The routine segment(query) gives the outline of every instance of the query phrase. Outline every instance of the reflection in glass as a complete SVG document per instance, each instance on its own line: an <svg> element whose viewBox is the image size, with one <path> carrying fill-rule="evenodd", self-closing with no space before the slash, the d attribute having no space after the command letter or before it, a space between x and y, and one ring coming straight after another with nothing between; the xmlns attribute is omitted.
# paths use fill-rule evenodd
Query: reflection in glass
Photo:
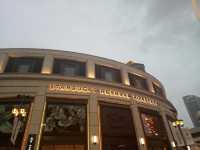
<svg viewBox="0 0 200 150"><path fill-rule="evenodd" d="M156 117L149 115L142 113L144 114L141 114L142 119L143 123L144 129L146 136L157 136L159 135L159 131L157 130L159 130L156 124L158 123L158 121Z"/></svg>
<svg viewBox="0 0 200 150"><path fill-rule="evenodd" d="M50 150L48 149L54 150L58 149L62 150L66 149L71 150L82 150L86 149L87 140L86 117L86 105L78 104L54 103L48 103L46 111L45 126L42 139L41 145L41 149L44 150Z"/></svg>
<svg viewBox="0 0 200 150"><path fill-rule="evenodd" d="M76 131L84 132L85 124L85 108L81 106L67 105L59 105L50 104L48 107L46 121L46 125L44 131L47 133L54 132L68 133L72 131L70 130L75 130L76 128Z"/></svg>

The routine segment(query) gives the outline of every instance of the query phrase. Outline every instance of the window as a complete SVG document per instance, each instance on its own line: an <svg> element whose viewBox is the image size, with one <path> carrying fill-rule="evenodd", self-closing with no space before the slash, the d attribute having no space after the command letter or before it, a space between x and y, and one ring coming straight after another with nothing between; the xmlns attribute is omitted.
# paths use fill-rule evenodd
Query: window
<svg viewBox="0 0 200 150"><path fill-rule="evenodd" d="M161 88L155 84L153 82L154 94L158 96L163 96L163 93L162 88Z"/></svg>
<svg viewBox="0 0 200 150"><path fill-rule="evenodd" d="M5 72L9 72L24 73L40 73L41 71L42 63L43 59L41 58L32 58L26 57L23 57L19 58L9 58L9 60L5 70Z"/></svg>
<svg viewBox="0 0 200 150"><path fill-rule="evenodd" d="M55 59L54 62L54 66L53 71L55 74L59 74L67 76L85 76L86 72L85 69L86 71L85 67L85 63L76 61L69 60Z"/></svg>
<svg viewBox="0 0 200 150"><path fill-rule="evenodd" d="M131 74L129 72L128 77L129 75L130 85L132 86L139 89L148 90L148 86L146 81L147 80L137 75Z"/></svg>
<svg viewBox="0 0 200 150"><path fill-rule="evenodd" d="M121 81L120 70L115 69L99 65L95 65L95 71L97 80L98 79L106 80L107 81L121 83Z"/></svg>
<svg viewBox="0 0 200 150"><path fill-rule="evenodd" d="M87 148L87 118L86 105L84 104L78 104L58 103L48 103L47 105L46 114L45 125L42 138L41 147L42 150L50 150L48 149L54 150L58 149L63 150L67 149L72 150L86 150Z"/></svg>

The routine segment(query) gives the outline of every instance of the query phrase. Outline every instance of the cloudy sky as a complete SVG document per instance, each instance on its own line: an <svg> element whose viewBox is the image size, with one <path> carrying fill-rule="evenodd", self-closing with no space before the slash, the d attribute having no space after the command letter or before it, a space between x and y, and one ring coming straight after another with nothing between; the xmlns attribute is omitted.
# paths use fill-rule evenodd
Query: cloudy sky
<svg viewBox="0 0 200 150"><path fill-rule="evenodd" d="M168 97L177 108L179 112L179 116L185 120L186 126L192 127L192 125L182 100L182 96L189 94L195 94L200 96L200 23L193 12L191 0L83 0L19 0L15 1L11 0L0 0L0 48L13 48L17 47L30 48L39 48L60 49L96 55L117 60L123 62L131 60L145 64L148 71L162 81L166 88Z"/></svg>

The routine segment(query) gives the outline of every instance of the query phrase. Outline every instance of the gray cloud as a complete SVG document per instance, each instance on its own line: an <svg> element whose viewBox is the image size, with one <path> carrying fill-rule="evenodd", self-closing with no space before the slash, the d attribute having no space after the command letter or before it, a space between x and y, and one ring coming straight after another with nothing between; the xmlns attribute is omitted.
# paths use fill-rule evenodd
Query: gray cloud
<svg viewBox="0 0 200 150"><path fill-rule="evenodd" d="M191 1L185 0L108 0L89 0L81 1L61 0L57 1L51 0L36 0L32 1L22 0L17 1L9 0L0 0L0 47L26 47L43 48L60 49L92 54L125 62L132 60L144 63L148 71L160 79L165 86L169 98L175 105L180 113L180 117L185 119L187 126L191 126L191 122L185 109L182 100L182 96L189 94L195 94L200 95L200 78L199 80L200 66L199 56L200 54L199 46L200 40L200 24L195 17L192 10Z"/></svg>

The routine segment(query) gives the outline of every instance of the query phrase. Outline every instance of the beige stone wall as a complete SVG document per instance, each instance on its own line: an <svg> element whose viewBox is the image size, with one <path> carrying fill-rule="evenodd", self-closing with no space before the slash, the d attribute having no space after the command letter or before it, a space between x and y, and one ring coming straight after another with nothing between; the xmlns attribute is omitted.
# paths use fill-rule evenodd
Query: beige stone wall
<svg viewBox="0 0 200 150"><path fill-rule="evenodd" d="M38 80L22 79L18 80L14 79L5 79L0 81L0 98L4 98L21 94L33 96L34 98L32 105L32 109L29 124L27 125L28 129L27 134L37 134L37 139L36 137L37 143L35 149L38 150L44 121L44 114L47 97L61 98L66 99L72 98L73 99L84 99L87 103L88 110L87 114L88 122L88 150L101 150L101 132L100 125L99 110L99 106L98 102L101 101L118 104L124 105L128 105L132 111L133 119L138 142L139 150L147 150L147 146L139 144L139 138L144 137L144 133L139 115L140 115L138 111L138 107L142 107L151 110L156 110L162 114L164 121L165 119L166 112L168 115L174 114L172 112L168 113L170 110L161 103L157 106L150 106L152 105L133 103L122 98L118 98L109 96L101 96L96 94L80 93L78 94L73 92L59 91L49 91L48 88L49 84L56 83L64 83L66 82L46 80L44 79ZM95 144L92 144L91 139L94 135L99 137L99 143ZM92 84L88 84L79 82L74 82L78 85L82 85L92 87L92 86L96 87L97 85ZM172 141L171 134L167 128L168 126L165 120L164 122L167 130L168 136L170 141ZM112 87L103 85L98 85L99 87L103 88L107 87L114 88ZM75 84L71 80L68 84ZM116 90L119 88L115 88Z"/></svg>
<svg viewBox="0 0 200 150"><path fill-rule="evenodd" d="M116 61L103 58L89 55L76 53L64 51L47 50L43 49L16 49L12 48L14 49L0 49L0 73L3 73L8 59L10 57L43 57L44 59L43 65L41 73L44 74L51 74L52 72L53 60L57 58L64 59L75 60L79 61L84 62L87 64L86 69L87 67L87 72L86 74L88 78L95 78L95 74L94 70L95 64L103 65L121 70L121 72L122 80L123 84L128 86L130 84L127 73L133 73L143 77L147 79L149 88L151 93L153 93L152 86L152 82L154 82L163 89L164 95L165 97L166 95L165 90L163 86L160 82L159 80L158 80L148 73L139 70L122 63Z"/></svg>
<svg viewBox="0 0 200 150"><path fill-rule="evenodd" d="M46 50L39 50L29 49L29 52L25 49L4 49L0 51L0 101L5 98L14 97L18 95L28 95L34 97L32 104L31 110L27 127L26 137L30 134L37 134L35 150L39 149L40 140L43 128L45 107L48 97L60 98L67 99L71 98L76 99L82 99L87 101L88 135L88 150L101 150L101 133L99 111L99 101L101 101L129 106L132 113L138 144L140 150L147 150L146 145L141 145L139 141L140 138L144 138L144 133L141 122L138 107L143 107L150 110L155 110L160 113L164 121L170 143L173 139L166 120L166 115L176 118L176 112L170 111L174 109L165 98L158 97L153 94L152 82L155 82L162 87L161 83L151 75L130 67L124 64L115 61L93 56L80 54L69 52L65 52ZM60 91L49 91L48 88L51 83L69 84L96 88L109 89L116 91L133 94L136 93L140 95L150 97L159 103L155 106L143 103L137 103L130 100L118 97L114 97L109 95L100 95L96 93L83 93ZM23 56L40 57L44 58L41 74L9 74L3 73L9 57L21 57ZM71 59L86 62L87 66L86 71L87 78L66 77L62 76L51 75L52 72L53 62L55 58L60 58ZM100 64L115 68L120 69L123 83L121 84L113 83L97 80L95 80L95 64ZM129 86L128 72L137 74L147 79L150 92L146 92L141 90L135 89ZM92 144L91 139L93 135L99 137L99 143L95 144Z"/></svg>

